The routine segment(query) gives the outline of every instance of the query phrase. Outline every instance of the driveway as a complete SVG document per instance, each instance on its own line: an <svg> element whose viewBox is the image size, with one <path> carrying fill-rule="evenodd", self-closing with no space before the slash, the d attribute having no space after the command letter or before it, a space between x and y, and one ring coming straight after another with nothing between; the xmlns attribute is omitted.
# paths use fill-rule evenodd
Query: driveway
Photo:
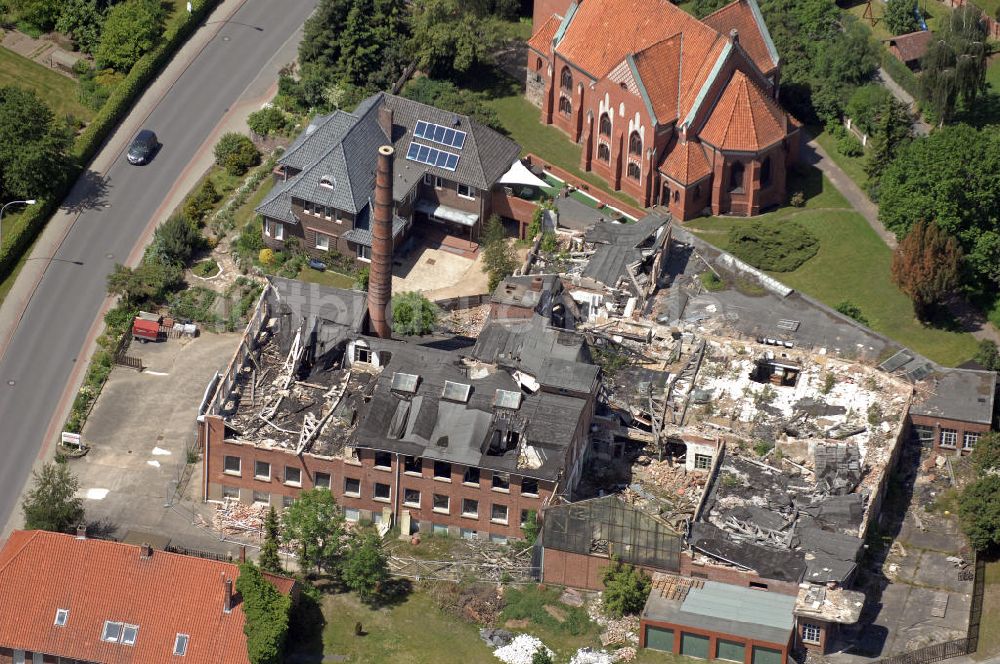
<svg viewBox="0 0 1000 664"><path fill-rule="evenodd" d="M17 525L20 515L9 521L34 462L44 456L59 432L99 330L98 316L108 304L105 291L106 277L116 262L136 263L155 223L162 221L205 164L217 131L232 119L230 111L250 112L266 100L279 68L293 58L301 26L315 6L317 0L226 0L153 86L95 162L95 170L86 174L71 195L72 205L49 224L0 311L0 421L3 427L4 462L0 467L0 522ZM122 156L122 149L139 124L155 130L164 146L149 166L131 167Z"/></svg>

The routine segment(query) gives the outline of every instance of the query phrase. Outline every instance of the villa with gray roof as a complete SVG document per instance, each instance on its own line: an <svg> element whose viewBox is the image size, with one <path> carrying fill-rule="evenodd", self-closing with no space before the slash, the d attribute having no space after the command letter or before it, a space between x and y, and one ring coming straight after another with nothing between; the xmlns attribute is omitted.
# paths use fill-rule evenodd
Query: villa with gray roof
<svg viewBox="0 0 1000 664"><path fill-rule="evenodd" d="M520 148L515 142L467 117L385 93L378 93L365 100L351 113L340 110L315 118L278 161L275 171L277 185L256 210L264 217L263 232L266 246L280 251L295 237L310 256L322 260L332 251L366 263L371 260L373 199L377 147L392 144L396 154L393 171L393 245L398 250L414 232L452 241L459 248L474 254L484 224L493 212L493 195L506 195L498 181L519 158Z"/></svg>

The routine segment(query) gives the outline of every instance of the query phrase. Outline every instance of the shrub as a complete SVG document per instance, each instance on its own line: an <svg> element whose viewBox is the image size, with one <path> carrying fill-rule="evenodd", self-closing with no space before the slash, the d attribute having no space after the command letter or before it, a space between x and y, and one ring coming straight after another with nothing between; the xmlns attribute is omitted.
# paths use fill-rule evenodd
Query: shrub
<svg viewBox="0 0 1000 664"><path fill-rule="evenodd" d="M546 232L543 236L540 246L541 251L548 253L555 252L558 248L558 243L556 234L552 232Z"/></svg>
<svg viewBox="0 0 1000 664"><path fill-rule="evenodd" d="M996 371L1000 371L1000 354L996 343L991 340L981 340L978 345L977 350L973 359L978 363L990 370Z"/></svg>
<svg viewBox="0 0 1000 664"><path fill-rule="evenodd" d="M288 630L291 599L277 590L252 563L242 563L236 583L236 589L242 598L243 607L246 623L244 629L247 639L248 658L252 664L277 664L281 662Z"/></svg>
<svg viewBox="0 0 1000 664"><path fill-rule="evenodd" d="M222 136L214 149L215 163L225 168L230 175L242 175L253 166L259 163L260 153L248 136L234 132L229 132Z"/></svg>
<svg viewBox="0 0 1000 664"><path fill-rule="evenodd" d="M218 263L214 259L209 259L197 263L192 270L193 273L204 278L214 277L218 273L219 269Z"/></svg>
<svg viewBox="0 0 1000 664"><path fill-rule="evenodd" d="M755 221L748 224L739 224L730 230L730 251L742 260L756 267L767 271L786 272L795 270L817 253L819 248L819 241L805 227L795 222L785 222L778 224Z"/></svg>
<svg viewBox="0 0 1000 664"><path fill-rule="evenodd" d="M962 527L971 544L980 551L992 548L1000 544L1000 476L991 474L981 478L966 487L962 492L959 504L959 515Z"/></svg>
<svg viewBox="0 0 1000 664"><path fill-rule="evenodd" d="M725 283L717 274L710 270L707 270L700 275L700 279L703 286L707 291L714 292L722 290L725 288Z"/></svg>
<svg viewBox="0 0 1000 664"><path fill-rule="evenodd" d="M835 307L836 311L851 318L864 326L869 326L869 321L863 314L860 308L850 301L844 300Z"/></svg>
<svg viewBox="0 0 1000 664"><path fill-rule="evenodd" d="M275 253L272 249L268 248L264 248L259 251L258 260L262 265L269 266L275 262Z"/></svg>
<svg viewBox="0 0 1000 664"><path fill-rule="evenodd" d="M287 120L285 114L278 108L273 106L269 106L254 112L249 115L247 120L249 128L253 133L259 136L267 136L273 133L279 133L284 130L287 125Z"/></svg>
<svg viewBox="0 0 1000 664"><path fill-rule="evenodd" d="M361 268L357 273L355 280L355 286L360 290L368 290L370 271L367 266Z"/></svg>
<svg viewBox="0 0 1000 664"><path fill-rule="evenodd" d="M204 222L206 215L213 209L215 204L222 198L210 178L206 178L194 195L190 197L184 207L184 215L188 218L200 224Z"/></svg>
<svg viewBox="0 0 1000 664"><path fill-rule="evenodd" d="M603 575L604 591L604 612L611 617L619 618L625 615L633 615L639 613L643 609L651 587L651 580L645 572L631 565L625 564L613 558L611 563L605 570Z"/></svg>
<svg viewBox="0 0 1000 664"><path fill-rule="evenodd" d="M792 193L789 199L790 206L799 208L804 207L806 201L805 196L803 191L797 191Z"/></svg>
<svg viewBox="0 0 1000 664"><path fill-rule="evenodd" d="M187 264L196 249L201 246L203 240L201 235L188 219L181 215L174 215L155 230L153 244L153 250L161 254L165 260L180 265Z"/></svg>
<svg viewBox="0 0 1000 664"><path fill-rule="evenodd" d="M440 314L440 309L419 292L412 291L401 293L391 299L393 332L402 335L423 335L432 332Z"/></svg>
<svg viewBox="0 0 1000 664"><path fill-rule="evenodd" d="M860 141L852 134L848 133L837 142L837 150L843 155L849 157L861 157L864 153L864 149Z"/></svg>

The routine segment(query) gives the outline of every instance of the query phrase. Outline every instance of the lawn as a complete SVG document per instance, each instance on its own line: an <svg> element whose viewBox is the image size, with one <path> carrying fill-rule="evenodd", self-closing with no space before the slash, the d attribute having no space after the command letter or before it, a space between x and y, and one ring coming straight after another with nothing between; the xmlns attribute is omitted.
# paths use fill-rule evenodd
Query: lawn
<svg viewBox="0 0 1000 664"><path fill-rule="evenodd" d="M634 207L641 208L637 201L625 194L613 191L603 180L592 173L585 173L579 167L582 152L580 146L573 143L567 135L554 127L542 124L540 120L540 109L529 102L521 93L521 86L508 78L499 86L489 104L495 110L504 128L512 139L519 143L525 153L531 152L616 198Z"/></svg>
<svg viewBox="0 0 1000 664"><path fill-rule="evenodd" d="M355 278L330 270L320 271L307 266L302 268L296 278L301 281L309 283L314 283L330 287L346 289L353 289L355 286Z"/></svg>
<svg viewBox="0 0 1000 664"><path fill-rule="evenodd" d="M0 85L9 85L14 84L32 90L51 107L58 118L69 114L88 123L95 113L78 101L77 84L75 80L60 74L46 67L4 48L0 48Z"/></svg>
<svg viewBox="0 0 1000 664"><path fill-rule="evenodd" d="M499 662L478 635L479 626L455 619L441 611L426 593L418 590L405 597L401 602L374 610L363 604L352 594L336 594L323 596L323 611L327 621L323 634L324 661L363 662L370 664L405 662L416 664L464 664L468 662ZM548 627L531 625L523 629L512 629L514 633L527 632L536 636L557 653L556 661L565 662L580 648L586 646L600 649L597 626L593 625L585 635L575 636ZM641 664L695 664L695 660L654 651L640 651L635 661ZM361 623L365 636L355 636L354 629L357 622Z"/></svg>
<svg viewBox="0 0 1000 664"><path fill-rule="evenodd" d="M810 132L815 136L816 140L836 164L864 191L868 181L867 175L864 168L866 157L848 157L839 152L837 148L837 139L824 130L817 132L820 127L810 127Z"/></svg>
<svg viewBox="0 0 1000 664"><path fill-rule="evenodd" d="M955 366L970 358L975 353L976 343L972 335L924 326L914 319L911 302L892 283L890 277L891 252L865 221L818 171L810 169L804 180L789 179L789 191L804 189L809 197L804 208L785 207L753 219L766 222L777 223L793 219L804 226L821 241L818 254L793 272L771 274L780 281L833 307L848 299L860 308L874 329L944 365ZM727 249L729 228L750 221L734 218L704 218L685 223L687 227L721 249Z"/></svg>
<svg viewBox="0 0 1000 664"><path fill-rule="evenodd" d="M973 659L980 660L993 657L1000 653L1000 560L990 560L986 566L986 582L980 630L980 637L977 652L973 655Z"/></svg>

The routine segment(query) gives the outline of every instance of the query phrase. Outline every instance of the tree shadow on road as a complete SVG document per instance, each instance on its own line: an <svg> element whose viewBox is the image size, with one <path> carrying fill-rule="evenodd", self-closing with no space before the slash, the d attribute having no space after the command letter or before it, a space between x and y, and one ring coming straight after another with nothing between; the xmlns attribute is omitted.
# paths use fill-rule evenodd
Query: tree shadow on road
<svg viewBox="0 0 1000 664"><path fill-rule="evenodd" d="M74 185L70 193L64 201L61 207L64 211L77 214L93 209L106 207L107 203L107 195L110 189L110 179L92 170L87 169L80 177Z"/></svg>

